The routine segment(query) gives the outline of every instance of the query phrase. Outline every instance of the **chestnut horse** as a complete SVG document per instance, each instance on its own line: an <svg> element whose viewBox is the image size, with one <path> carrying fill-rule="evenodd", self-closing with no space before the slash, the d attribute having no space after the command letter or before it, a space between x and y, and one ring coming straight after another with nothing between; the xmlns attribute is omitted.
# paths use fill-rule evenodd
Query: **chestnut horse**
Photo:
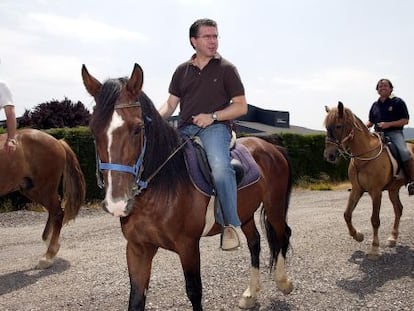
<svg viewBox="0 0 414 311"><path fill-rule="evenodd" d="M83 174L75 154L65 141L56 139L47 133L33 129L23 129L16 132L17 147L15 153L7 153L3 148L7 135L5 134L0 135L0 196L7 194L14 191L18 191L33 202L43 205L48 212L48 218L42 236L43 241L48 245L46 252L39 261L36 268L43 269L50 267L53 263L60 246L59 239L62 225L75 218L85 197L85 183ZM63 192L62 205L59 193L59 188L61 180Z"/></svg>
<svg viewBox="0 0 414 311"><path fill-rule="evenodd" d="M200 241L206 221L206 213L210 197L200 192L192 183L187 171L184 157L183 142L176 129L163 120L151 101L142 90L143 70L136 63L130 78L109 79L102 84L89 73L83 64L82 71L83 82L87 90L94 98L96 103L90 124L91 131L96 141L98 166L103 176L101 182L105 187L105 198L102 204L107 212L120 217L122 231L127 241L127 260L130 282L129 310L144 310L150 277L152 261L159 247L178 253L185 276L186 292L194 310L202 310L202 285L200 273ZM254 220L255 211L263 204L262 215L271 252L270 264L273 275L279 289L285 293L289 293L293 287L286 274L285 263L291 231L287 223L287 214L292 185L291 170L287 157L280 148L259 138L244 138L237 141L250 151L258 165L261 176L257 182L238 191L238 213L242 224L241 228L246 238L251 257L250 279L247 288L239 302L240 307L249 308L255 305L260 286L259 271L260 236ZM206 235L215 235L221 232L221 226L216 222Z"/></svg>
<svg viewBox="0 0 414 311"><path fill-rule="evenodd" d="M403 209L399 196L399 189L408 182L405 177L394 174L392 164L388 153L381 136L377 133L372 133L360 119L352 113L351 109L345 108L340 101L337 107L331 108L325 107L328 114L325 119L325 124L327 131L327 136L325 144L324 157L328 162L335 163L339 155L351 158L348 170L348 175L352 186L344 216L350 234L356 241L360 242L364 240L364 235L360 232L356 230L352 223L352 214L357 204L364 192L368 192L372 200L372 212L371 221L373 229L373 234L372 247L368 254L368 258L377 259L380 254L378 232L380 224L380 218L379 218L382 194L382 190L388 190L389 198L392 203L395 215L393 227L390 235L388 239L388 246L392 247L396 245L399 232L399 224ZM412 150L411 145L409 149Z"/></svg>

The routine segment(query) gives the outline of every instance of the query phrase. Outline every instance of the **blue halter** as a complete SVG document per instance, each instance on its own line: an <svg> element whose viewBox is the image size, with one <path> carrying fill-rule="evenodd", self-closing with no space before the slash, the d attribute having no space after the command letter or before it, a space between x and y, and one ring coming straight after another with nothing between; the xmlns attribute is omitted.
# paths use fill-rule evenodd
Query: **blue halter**
<svg viewBox="0 0 414 311"><path fill-rule="evenodd" d="M133 191L135 195L139 194L142 190L146 189L148 185L148 181L141 180L141 176L144 168L143 164L143 160L145 155L146 149L146 137L144 133L144 141L142 150L135 164L131 166L121 164L111 163L102 162L97 155L98 167L99 172L102 172L104 170L108 170L128 173L132 174L135 178L135 187L133 187ZM102 189L103 186L102 179L98 184Z"/></svg>
<svg viewBox="0 0 414 311"><path fill-rule="evenodd" d="M149 180L145 181L141 179L144 168L143 164L143 160L145 155L147 143L145 132L145 127L143 127L143 143L142 150L135 164L131 166L121 164L101 162L96 149L96 161L97 165L96 169L97 183L99 188L104 188L104 183L100 174L105 170L123 172L132 174L134 177L134 185L132 189L134 196L139 194L143 190L147 188ZM135 102L134 104L122 105L118 105L114 108L135 107L140 107L140 102ZM147 121L151 121L151 119L147 117Z"/></svg>

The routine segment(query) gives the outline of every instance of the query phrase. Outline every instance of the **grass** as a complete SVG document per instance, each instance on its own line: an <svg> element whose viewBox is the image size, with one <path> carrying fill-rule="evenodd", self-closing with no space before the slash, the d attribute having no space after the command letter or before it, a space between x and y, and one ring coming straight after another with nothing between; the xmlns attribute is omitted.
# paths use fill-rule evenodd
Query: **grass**
<svg viewBox="0 0 414 311"><path fill-rule="evenodd" d="M304 176L300 178L296 181L295 186L298 188L316 191L324 191L341 190L348 189L351 187L349 182L336 182L332 181L328 175L322 173L318 178L313 178L308 176Z"/></svg>

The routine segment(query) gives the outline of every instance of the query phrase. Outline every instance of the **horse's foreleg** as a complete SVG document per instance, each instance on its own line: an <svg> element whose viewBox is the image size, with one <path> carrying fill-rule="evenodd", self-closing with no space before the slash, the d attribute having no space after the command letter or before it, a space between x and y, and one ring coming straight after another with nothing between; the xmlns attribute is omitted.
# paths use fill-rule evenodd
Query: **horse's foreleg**
<svg viewBox="0 0 414 311"><path fill-rule="evenodd" d="M145 247L136 245L128 241L127 246L127 260L130 282L130 293L128 310L141 311L145 309L146 298L149 282L153 257L156 254L157 248L153 246L146 245Z"/></svg>
<svg viewBox="0 0 414 311"><path fill-rule="evenodd" d="M361 242L363 241L364 237L364 235L356 230L352 223L352 214L354 210L364 191L360 189L356 189L356 187L352 187L352 189L349 196L347 205L346 209L344 213L344 218L348 228L350 236L352 236L356 241Z"/></svg>
<svg viewBox="0 0 414 311"><path fill-rule="evenodd" d="M393 227L390 235L387 241L388 241L388 246L390 247L394 247L398 238L399 233L399 229L400 219L402 215L403 207L399 197L399 189L388 190L390 200L392 203L395 215Z"/></svg>
<svg viewBox="0 0 414 311"><path fill-rule="evenodd" d="M373 237L371 249L368 254L369 259L378 259L379 255L380 255L378 231L380 226L380 220L379 216L381 203L382 193L381 191L373 193L370 193L372 200L372 209L371 222L373 229Z"/></svg>
<svg viewBox="0 0 414 311"><path fill-rule="evenodd" d="M248 247L250 252L251 260L250 277L247 289L243 293L239 301L239 307L243 309L248 309L252 308L256 305L257 299L258 294L260 290L260 275L259 271L260 263L260 235L257 229L253 219L243 225L242 229L245 235L246 235Z"/></svg>
<svg viewBox="0 0 414 311"><path fill-rule="evenodd" d="M179 255L184 274L186 286L186 292L189 299L192 305L193 311L202 311L202 286L200 268L200 259L199 240L195 240L190 242L184 243L180 243L184 246L177 251Z"/></svg>

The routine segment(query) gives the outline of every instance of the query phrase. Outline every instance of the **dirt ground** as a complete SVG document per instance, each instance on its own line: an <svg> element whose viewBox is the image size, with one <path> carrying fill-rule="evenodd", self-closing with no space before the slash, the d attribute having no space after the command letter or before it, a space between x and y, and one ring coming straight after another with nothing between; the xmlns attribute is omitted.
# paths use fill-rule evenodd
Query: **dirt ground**
<svg viewBox="0 0 414 311"><path fill-rule="evenodd" d="M295 287L289 296L278 291L268 272L268 248L262 233L262 268L261 272L262 288L257 306L253 310L407 310L412 310L414 303L414 198L407 197L405 189L401 189L401 196L405 209L401 220L399 240L395 248L387 248L385 244L393 222L393 211L385 192L381 214L380 238L382 255L376 262L366 258L366 251L370 248L372 233L370 218L371 210L369 197L364 195L354 214L354 224L366 236L362 243L355 242L349 235L342 217L349 191L342 189L327 192L298 190L293 191L288 221L292 229L292 247L288 254L287 271ZM0 214L0 310L126 310L128 305L129 285L125 255L125 241L120 230L119 220L99 210L83 207L77 219L62 229L62 245L54 266L46 270L33 269L45 249L40 237L46 221L46 213L23 211ZM249 257L245 240L242 249L235 252L224 252L219 250L219 236L201 239L201 252L203 288L203 305L205 310L239 310L237 306L239 298L248 285ZM184 280L177 255L160 249L154 260L146 310L192 310L185 293Z"/></svg>

